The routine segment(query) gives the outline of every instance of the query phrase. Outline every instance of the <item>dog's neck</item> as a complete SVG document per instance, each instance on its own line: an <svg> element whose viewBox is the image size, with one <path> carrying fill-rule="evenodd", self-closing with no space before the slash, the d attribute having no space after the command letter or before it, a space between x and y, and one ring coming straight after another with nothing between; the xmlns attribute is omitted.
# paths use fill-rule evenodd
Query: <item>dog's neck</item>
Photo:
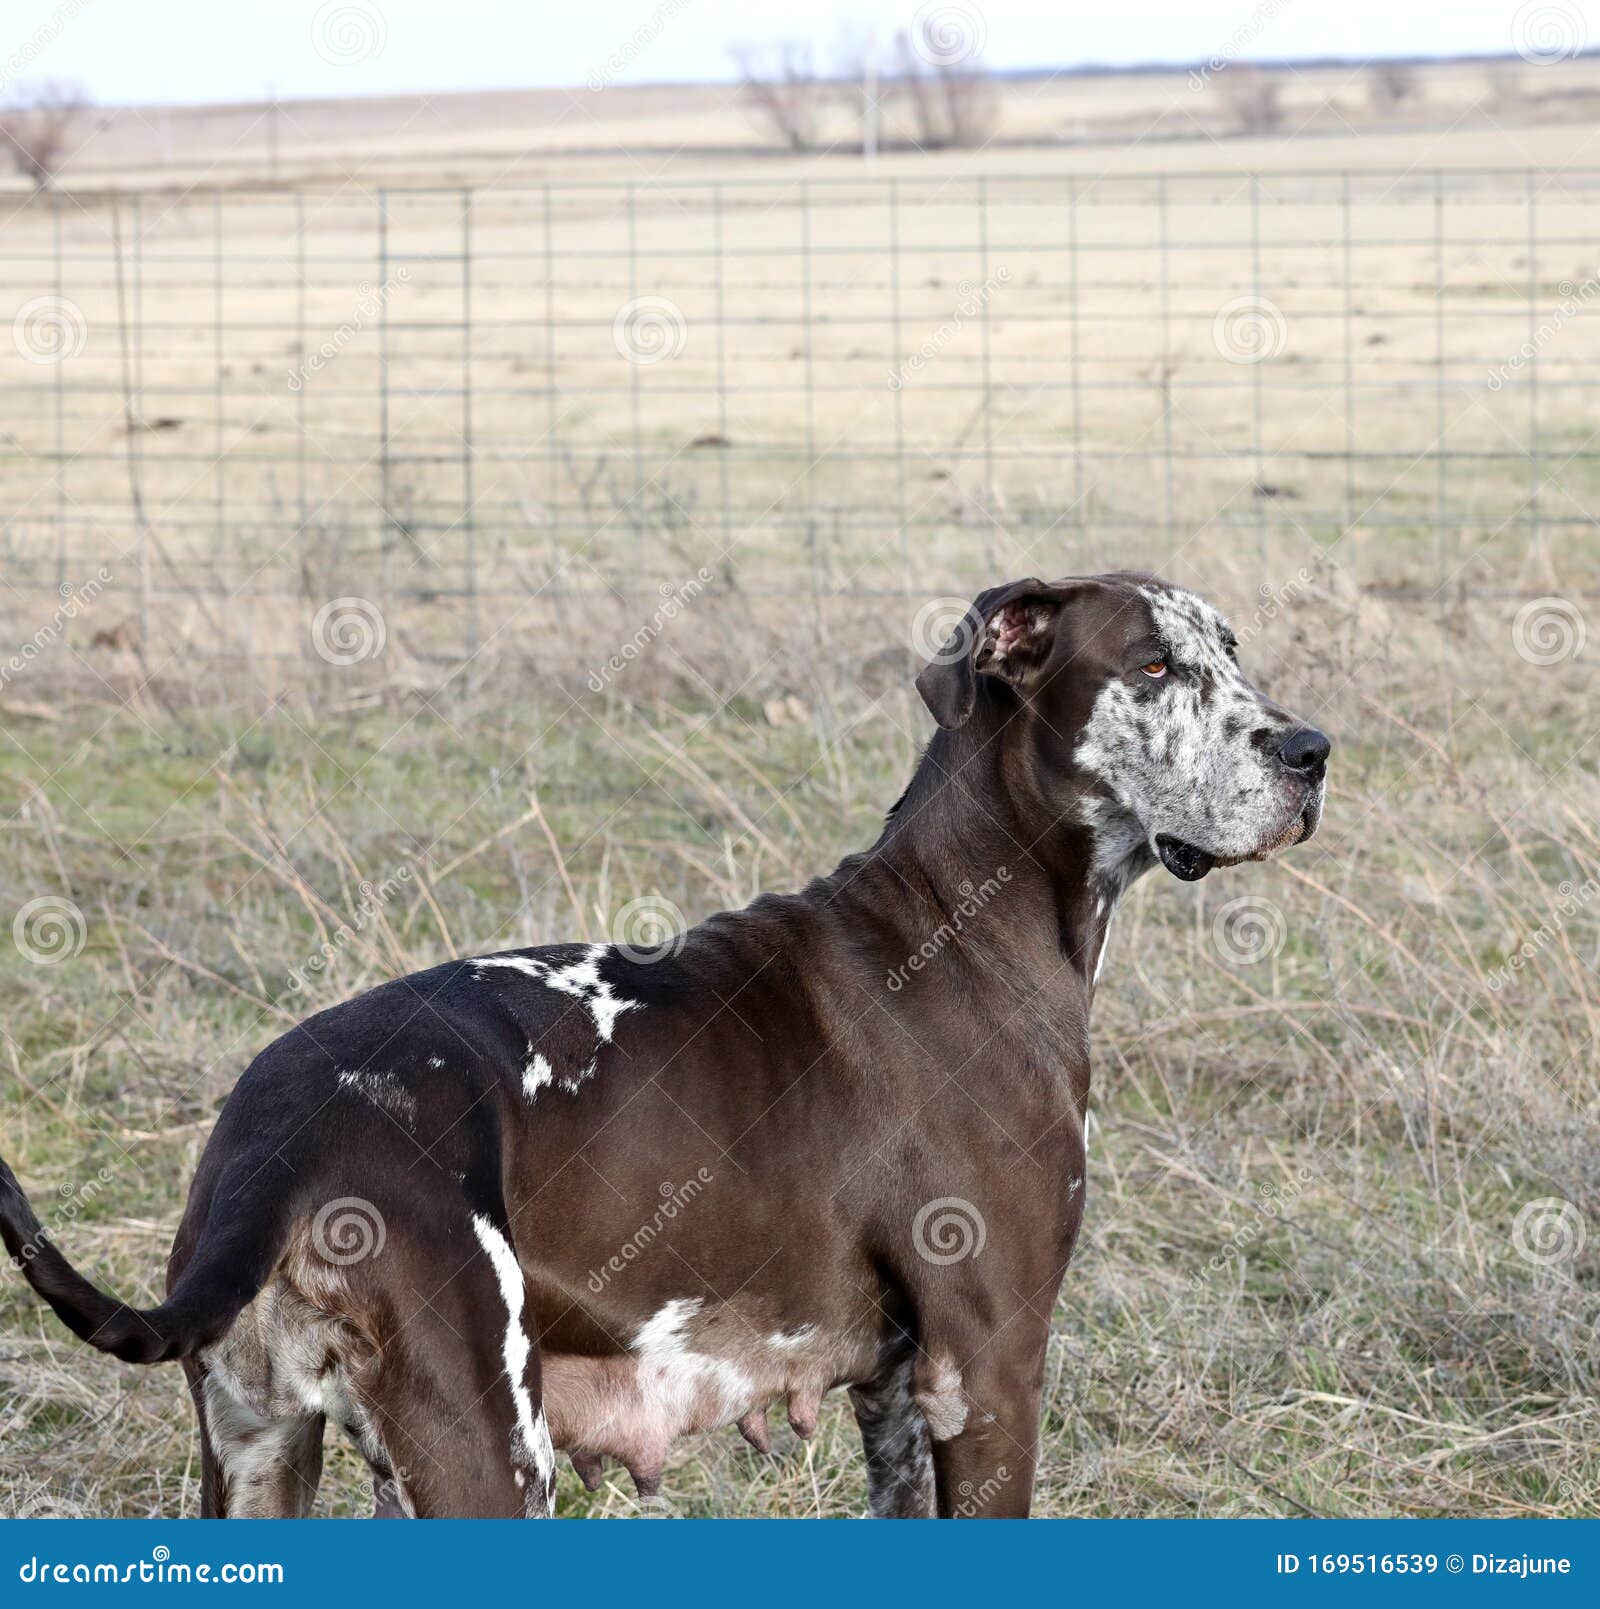
<svg viewBox="0 0 1600 1609"><path fill-rule="evenodd" d="M929 927L949 933L948 958L953 963L979 955L999 964L1021 963L1042 980L1060 975L1081 989L1086 1006L1101 975L1112 916L1129 885L1155 863L1143 835L1087 784L1054 777L1050 801L1030 798L1003 745L967 728L936 732L870 856L890 869L926 913Z"/></svg>

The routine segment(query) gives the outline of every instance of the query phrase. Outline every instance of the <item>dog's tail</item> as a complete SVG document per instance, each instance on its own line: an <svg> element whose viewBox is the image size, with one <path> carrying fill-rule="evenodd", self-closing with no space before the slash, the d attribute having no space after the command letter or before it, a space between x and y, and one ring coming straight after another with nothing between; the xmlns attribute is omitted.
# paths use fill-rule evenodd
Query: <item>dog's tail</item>
<svg viewBox="0 0 1600 1609"><path fill-rule="evenodd" d="M289 1220L285 1211L225 1215L209 1213L193 1253L164 1303L149 1309L135 1309L106 1294L77 1272L54 1245L8 1165L0 1158L0 1239L33 1288L76 1335L96 1348L131 1363L150 1364L185 1358L219 1338L268 1280L288 1237ZM228 1199L220 1187L211 1200Z"/></svg>

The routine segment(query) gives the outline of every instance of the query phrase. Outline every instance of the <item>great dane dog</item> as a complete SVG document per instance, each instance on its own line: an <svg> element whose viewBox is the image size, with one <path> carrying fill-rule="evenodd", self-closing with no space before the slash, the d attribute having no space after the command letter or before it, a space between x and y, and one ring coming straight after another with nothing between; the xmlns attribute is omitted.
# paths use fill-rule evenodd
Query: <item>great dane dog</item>
<svg viewBox="0 0 1600 1609"><path fill-rule="evenodd" d="M592 1488L611 1458L652 1495L676 1438L732 1423L765 1451L768 1405L781 1400L798 1435L812 1434L824 1393L847 1385L864 1442L871 1512L883 1516L1025 1516L1032 1500L1049 1320L1083 1213L1090 1006L1113 912L1132 880L1158 863L1183 881L1302 842L1318 827L1330 740L1251 687L1224 619L1201 598L1146 574L1016 581L983 593L916 683L938 727L875 844L792 895L767 894L646 952L606 944L552 945L450 961L312 1016L255 1057L225 1105L196 1174L169 1263L166 1301L136 1310L97 1290L52 1245L9 1169L0 1164L0 1229L29 1282L80 1338L133 1364L181 1359L201 1421L205 1515L294 1517L309 1510L329 1418L346 1430L374 1471L380 1515L534 1517L552 1513L558 1448Z"/></svg>

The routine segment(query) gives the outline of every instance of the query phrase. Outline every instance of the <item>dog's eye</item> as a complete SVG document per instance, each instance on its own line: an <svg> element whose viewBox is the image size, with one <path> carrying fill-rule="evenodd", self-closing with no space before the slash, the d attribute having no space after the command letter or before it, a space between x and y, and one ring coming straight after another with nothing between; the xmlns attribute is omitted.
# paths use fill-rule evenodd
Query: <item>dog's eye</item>
<svg viewBox="0 0 1600 1609"><path fill-rule="evenodd" d="M1166 676L1168 668L1166 661L1158 659L1142 666L1142 673L1153 679L1160 679Z"/></svg>

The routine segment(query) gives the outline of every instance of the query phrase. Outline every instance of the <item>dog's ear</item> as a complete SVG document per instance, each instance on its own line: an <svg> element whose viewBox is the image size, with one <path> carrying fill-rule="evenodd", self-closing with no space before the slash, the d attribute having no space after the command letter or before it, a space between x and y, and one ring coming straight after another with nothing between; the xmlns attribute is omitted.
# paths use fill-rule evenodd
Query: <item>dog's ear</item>
<svg viewBox="0 0 1600 1609"><path fill-rule="evenodd" d="M1025 693L1048 657L1066 588L1030 578L985 591L975 600L948 639L916 678L916 687L940 727L961 727L973 713L979 675L993 676Z"/></svg>

